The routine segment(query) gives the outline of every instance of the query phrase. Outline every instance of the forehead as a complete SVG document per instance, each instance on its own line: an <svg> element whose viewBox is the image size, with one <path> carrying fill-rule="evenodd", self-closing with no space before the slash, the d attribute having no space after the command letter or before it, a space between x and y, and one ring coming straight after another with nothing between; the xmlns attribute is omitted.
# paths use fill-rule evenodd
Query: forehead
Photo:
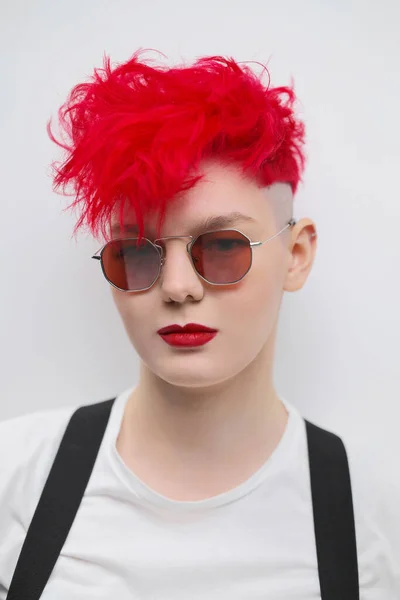
<svg viewBox="0 0 400 600"><path fill-rule="evenodd" d="M246 225L247 229L253 225L264 223L271 217L271 208L267 202L265 189L259 187L257 183L244 177L237 168L213 162L204 164L201 171L203 178L192 188L179 194L169 202L161 232L163 236L174 235L175 233L193 235L204 229L214 229ZM137 229L137 223L134 212L127 210L124 215L124 224L128 233L134 233ZM149 236L157 231L157 216L148 216L145 220L145 230ZM113 235L117 235L120 231L118 215L114 215L111 223Z"/></svg>

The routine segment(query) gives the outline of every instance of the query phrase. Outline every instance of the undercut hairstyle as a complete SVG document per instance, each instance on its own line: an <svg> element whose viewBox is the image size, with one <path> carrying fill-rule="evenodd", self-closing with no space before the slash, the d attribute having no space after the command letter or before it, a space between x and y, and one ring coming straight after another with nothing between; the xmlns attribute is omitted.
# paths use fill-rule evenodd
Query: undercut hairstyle
<svg viewBox="0 0 400 600"><path fill-rule="evenodd" d="M55 191L75 197L69 207L81 211L73 233L86 226L96 238L100 233L106 238L110 236L111 217L117 214L120 227L124 232L124 214L131 211L135 216L140 238L144 233L144 218L149 214L158 215L158 232L161 228L168 203L202 179L201 162L210 159L237 166L244 175L257 181L261 187L278 182L288 183L295 192L304 170L304 123L295 115L294 106L296 99L293 86L271 87L268 69L263 65L263 72L257 76L247 65L222 56L201 57L189 65L166 66L149 57L146 50L138 50L127 62L113 66L105 54L102 68L96 68L88 81L75 85L58 112L59 140L54 133L50 119L47 128L50 138L64 150L63 160L52 163L53 186ZM262 82L265 72L268 76L267 84Z"/></svg>

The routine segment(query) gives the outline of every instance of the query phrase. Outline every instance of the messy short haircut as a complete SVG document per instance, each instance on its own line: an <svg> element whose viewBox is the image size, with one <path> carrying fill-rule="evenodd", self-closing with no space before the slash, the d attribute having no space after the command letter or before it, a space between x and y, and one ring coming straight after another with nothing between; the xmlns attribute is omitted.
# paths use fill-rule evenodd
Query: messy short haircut
<svg viewBox="0 0 400 600"><path fill-rule="evenodd" d="M127 62L112 67L108 56L104 57L103 68L96 69L88 81L74 86L58 113L61 136L57 141L49 121L48 132L52 140L64 149L65 155L62 161L53 163L54 190L74 195L74 201L68 207L82 210L73 233L86 224L95 237L100 231L104 237L108 237L112 214L118 209L120 229L124 230L124 213L127 208L133 210L139 227L139 237L144 233L144 216L152 213L158 215L160 229L167 205L176 195L194 186L202 177L200 166L203 160L216 159L238 166L243 173L266 187L278 181L288 183L295 193L304 168L304 125L294 114L295 95L292 87L272 87L262 82L262 75L269 72L263 64L263 74L258 76L246 65L221 56L201 57L191 64L166 67L145 56L146 50L139 50Z"/></svg>

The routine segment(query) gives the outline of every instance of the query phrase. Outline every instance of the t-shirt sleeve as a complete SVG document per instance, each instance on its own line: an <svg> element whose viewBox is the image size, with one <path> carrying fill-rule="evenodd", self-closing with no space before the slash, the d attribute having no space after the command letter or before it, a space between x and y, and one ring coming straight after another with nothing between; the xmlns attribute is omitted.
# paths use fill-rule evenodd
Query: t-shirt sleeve
<svg viewBox="0 0 400 600"><path fill-rule="evenodd" d="M63 408L30 414L0 422L0 600L5 598L26 533L63 434L74 408Z"/></svg>

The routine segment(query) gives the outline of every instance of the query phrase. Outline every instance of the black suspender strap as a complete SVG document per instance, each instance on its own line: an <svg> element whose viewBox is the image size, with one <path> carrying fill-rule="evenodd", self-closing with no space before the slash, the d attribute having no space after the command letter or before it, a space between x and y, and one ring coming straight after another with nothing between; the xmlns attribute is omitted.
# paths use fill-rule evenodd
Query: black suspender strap
<svg viewBox="0 0 400 600"><path fill-rule="evenodd" d="M95 404L81 407L74 412L68 424L28 530L13 576L6 600L39 600L56 563L74 520L93 469L115 398ZM321 595L321 600L359 600L359 586L355 530L350 476L346 452L342 440L337 436L305 420L307 436L315 534Z"/></svg>
<svg viewBox="0 0 400 600"><path fill-rule="evenodd" d="M54 567L76 515L92 471L109 418L114 399L106 401L78 408L72 416L66 429L28 530L14 573L6 600L39 600Z"/></svg>
<svg viewBox="0 0 400 600"><path fill-rule="evenodd" d="M315 533L321 594L322 600L359 600L359 585L356 540L350 473L345 447L340 437L305 420L307 436Z"/></svg>

